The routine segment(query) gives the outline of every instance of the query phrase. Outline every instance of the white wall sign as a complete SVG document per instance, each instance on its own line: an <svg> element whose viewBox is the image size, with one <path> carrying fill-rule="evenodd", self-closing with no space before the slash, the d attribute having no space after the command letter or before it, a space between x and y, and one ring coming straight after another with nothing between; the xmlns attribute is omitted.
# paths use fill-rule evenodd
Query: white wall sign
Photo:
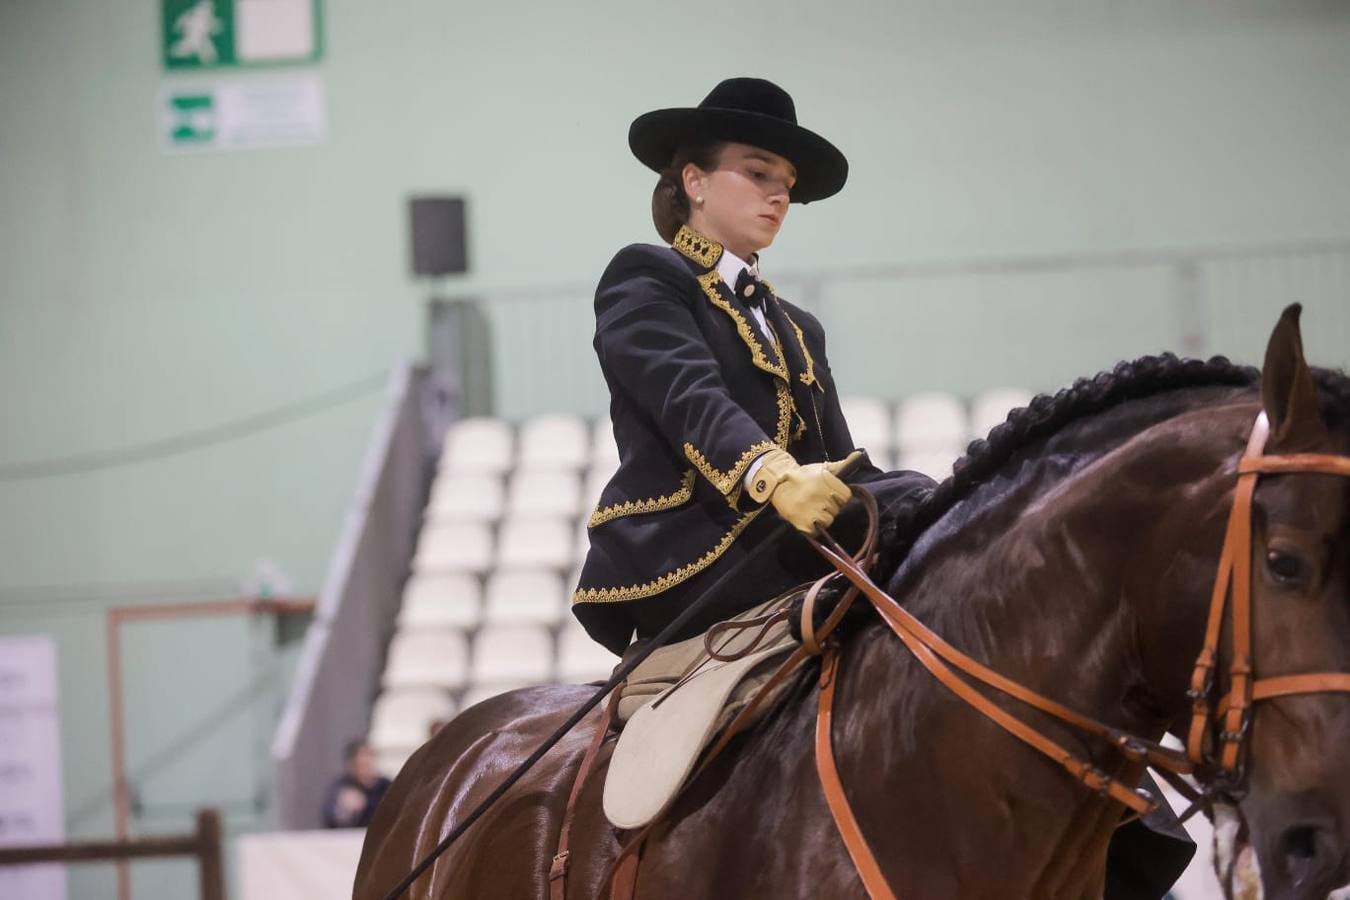
<svg viewBox="0 0 1350 900"><path fill-rule="evenodd" d="M324 87L318 74L304 73L197 82L164 87L160 97L161 144L167 152L240 149L320 144L325 134Z"/></svg>
<svg viewBox="0 0 1350 900"><path fill-rule="evenodd" d="M55 644L46 636L0 637L0 846L62 843L65 839L61 751ZM0 868L0 898L41 898L45 900L65 900L66 884L64 865L44 864L31 866Z"/></svg>

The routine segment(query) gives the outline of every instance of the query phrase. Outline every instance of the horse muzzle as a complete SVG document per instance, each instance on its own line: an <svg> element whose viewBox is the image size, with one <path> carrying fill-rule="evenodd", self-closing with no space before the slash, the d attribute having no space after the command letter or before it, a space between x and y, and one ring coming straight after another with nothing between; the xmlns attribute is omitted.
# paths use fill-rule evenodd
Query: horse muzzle
<svg viewBox="0 0 1350 900"><path fill-rule="evenodd" d="M1304 816L1287 818L1283 824L1270 830L1258 843L1264 896L1262 900L1325 900L1334 890L1350 881L1350 848L1336 822L1328 816Z"/></svg>

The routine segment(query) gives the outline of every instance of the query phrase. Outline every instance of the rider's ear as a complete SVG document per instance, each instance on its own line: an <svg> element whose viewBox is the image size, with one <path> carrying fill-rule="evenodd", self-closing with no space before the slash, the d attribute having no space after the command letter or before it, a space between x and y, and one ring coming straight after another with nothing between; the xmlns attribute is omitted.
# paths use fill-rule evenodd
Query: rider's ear
<svg viewBox="0 0 1350 900"><path fill-rule="evenodd" d="M1301 304L1292 304L1284 310L1269 340L1261 380L1262 402L1270 423L1271 430L1266 452L1295 452L1314 449L1327 441L1328 434L1319 412L1315 386L1304 358L1299 322Z"/></svg>

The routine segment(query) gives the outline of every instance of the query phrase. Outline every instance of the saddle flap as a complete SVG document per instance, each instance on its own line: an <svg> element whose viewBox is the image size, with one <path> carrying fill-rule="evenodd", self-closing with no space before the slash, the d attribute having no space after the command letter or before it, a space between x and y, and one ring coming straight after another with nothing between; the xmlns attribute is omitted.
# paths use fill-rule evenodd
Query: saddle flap
<svg viewBox="0 0 1350 900"><path fill-rule="evenodd" d="M737 708L728 704L737 687L765 663L790 651L795 644L779 643L736 660L710 667L664 693L658 702L646 702L625 724L610 761L603 793L603 811L614 826L624 829L639 828L654 819L674 798L690 774L702 750Z"/></svg>

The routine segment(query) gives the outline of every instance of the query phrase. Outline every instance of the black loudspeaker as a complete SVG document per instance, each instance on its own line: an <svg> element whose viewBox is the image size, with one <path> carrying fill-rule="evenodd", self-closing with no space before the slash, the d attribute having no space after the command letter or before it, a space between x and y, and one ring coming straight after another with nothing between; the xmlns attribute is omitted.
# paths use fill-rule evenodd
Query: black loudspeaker
<svg viewBox="0 0 1350 900"><path fill-rule="evenodd" d="M413 274L419 276L440 276L467 272L465 200L461 197L427 197L412 197L409 203L411 230L412 262Z"/></svg>

